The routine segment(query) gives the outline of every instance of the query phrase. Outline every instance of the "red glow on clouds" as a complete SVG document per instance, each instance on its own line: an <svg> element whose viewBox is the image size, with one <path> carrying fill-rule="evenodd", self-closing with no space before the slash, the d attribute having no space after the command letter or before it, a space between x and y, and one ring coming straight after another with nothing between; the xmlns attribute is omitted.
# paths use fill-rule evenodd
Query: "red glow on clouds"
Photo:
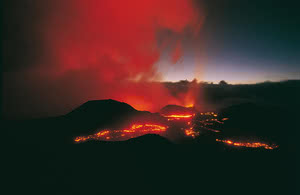
<svg viewBox="0 0 300 195"><path fill-rule="evenodd" d="M196 105L200 103L201 99L199 96L199 91L201 91L201 90L196 79L194 79L190 84L189 88L188 88L187 92L180 92L178 95L178 100L180 100L180 102L179 104L185 107L197 107L200 105Z"/></svg>
<svg viewBox="0 0 300 195"><path fill-rule="evenodd" d="M179 61L182 56L182 53L181 42L178 41L173 52L172 57L172 63L175 63Z"/></svg>
<svg viewBox="0 0 300 195"><path fill-rule="evenodd" d="M88 100L107 99L113 99L125 102L140 110L156 111L168 104L175 104L184 105L180 98L172 96L164 86L155 81L161 80L162 76L156 69L155 64L166 50L170 50L170 64L178 61L182 53L182 42L184 36L194 36L198 31L203 21L203 17L197 7L193 4L193 0L67 0L55 0L47 1L33 0L28 3L29 10L37 16L38 20L34 20L29 28L33 31L29 40L33 45L37 45L40 52L36 53L36 48L31 51L34 59L30 59L22 71L6 73L5 82L4 97L5 113L12 116L17 115L35 117L54 116L65 114Z"/></svg>
<svg viewBox="0 0 300 195"><path fill-rule="evenodd" d="M151 83L147 81L159 80L160 76L157 72L154 67L155 62L159 59L162 47L167 40L158 43L158 32L167 29L172 32L179 35L187 28L192 32L198 31L201 21L201 17L198 11L190 0L130 0L126 1L122 0L114 0L116 1L105 0L101 1L97 0L74 0L60 2L56 3L55 10L48 16L48 20L45 24L45 44L48 48L50 55L51 67L55 66L54 77L63 77L68 73L70 84L73 80L92 80L93 84L86 87L85 92L93 95L81 94L87 98L96 99L111 98L128 103L137 109L146 110L154 110L171 103L179 103L175 98L170 95L164 87L156 83ZM175 62L180 58L181 52L181 41L177 40L176 48L174 48L173 56L171 61ZM94 90L99 92L86 92L90 90ZM74 82L78 85L78 81Z"/></svg>

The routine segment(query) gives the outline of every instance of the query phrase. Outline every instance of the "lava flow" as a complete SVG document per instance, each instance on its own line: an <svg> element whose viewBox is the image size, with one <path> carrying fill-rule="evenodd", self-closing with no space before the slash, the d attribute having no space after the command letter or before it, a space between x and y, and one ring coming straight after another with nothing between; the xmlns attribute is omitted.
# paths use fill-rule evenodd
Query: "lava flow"
<svg viewBox="0 0 300 195"><path fill-rule="evenodd" d="M258 148L263 147L263 148L271 150L275 148L279 148L278 147L277 145L269 145L264 143L256 142L237 142L230 140L224 140L216 139L217 142L221 142L226 143L226 144L235 146L239 147L243 147Z"/></svg>
<svg viewBox="0 0 300 195"><path fill-rule="evenodd" d="M170 115L162 115L167 118L169 119L167 120L176 120L187 119L191 119L194 115L195 117L195 114L191 115L193 114L172 114Z"/></svg>
<svg viewBox="0 0 300 195"><path fill-rule="evenodd" d="M165 112L159 114L162 116L169 122L162 124L145 122L132 124L130 127L122 129L104 129L97 132L93 134L85 136L79 136L74 139L74 143L81 143L89 140L108 141L123 141L148 134L157 134L169 138L171 138L167 136L170 135L167 131L174 132L174 131L186 138L190 138L195 139L202 135L214 135L216 132L221 134L224 132L216 129L221 129L222 125L230 118L218 118L218 114L214 112L200 112L188 110L184 110L187 108L176 106L170 106L164 110ZM227 139L216 139L217 142L221 142L228 145L236 147L259 148L263 148L269 150L274 149L279 147L274 144L268 144L257 141L253 142L245 141L235 141Z"/></svg>
<svg viewBox="0 0 300 195"><path fill-rule="evenodd" d="M164 110L166 113L162 114L168 121L172 122L179 121L184 123L177 123L175 124L181 126L181 130L183 131L185 136L188 137L196 138L197 137L202 133L210 131L211 132L218 133L221 131L213 129L207 126L214 125L214 123L218 123L223 124L224 122L217 120L218 114L213 112L199 113L199 115L196 115L197 111L192 108L182 107L177 107L173 106L171 111L171 107L170 106L168 111Z"/></svg>
<svg viewBox="0 0 300 195"><path fill-rule="evenodd" d="M186 136L191 136L189 137L196 138L194 137L199 136L199 132L196 132L193 127L191 127L187 129L186 128L184 132Z"/></svg>
<svg viewBox="0 0 300 195"><path fill-rule="evenodd" d="M76 137L74 141L78 143L90 140L109 141L121 141L128 140L128 139L140 136L147 134L161 134L166 131L166 129L169 127L165 126L156 124L133 124L130 128L126 129L116 130L108 130L108 129L100 131L92 135Z"/></svg>

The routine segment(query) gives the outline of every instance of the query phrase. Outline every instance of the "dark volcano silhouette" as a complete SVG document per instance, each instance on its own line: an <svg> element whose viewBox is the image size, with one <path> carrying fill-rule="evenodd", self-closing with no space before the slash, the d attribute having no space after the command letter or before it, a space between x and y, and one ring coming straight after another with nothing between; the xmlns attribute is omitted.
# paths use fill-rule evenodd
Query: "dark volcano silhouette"
<svg viewBox="0 0 300 195"><path fill-rule="evenodd" d="M149 122L153 123L166 124L166 119L159 114L145 111L138 111L126 103L120 102L110 99L106 100L95 100L87 102L65 115L57 117L38 119L19 121L3 121L1 125L8 127L9 131L5 131L10 140L17 143L35 143L46 144L69 143L73 143L74 137L78 136L91 134L98 130L106 128L111 129L117 129L129 126L134 123Z"/></svg>
<svg viewBox="0 0 300 195"><path fill-rule="evenodd" d="M92 100L85 103L72 111L66 115L67 117L78 118L97 118L101 116L102 117L109 117L109 115L114 115L127 113L134 112L138 111L131 106L130 105L123 102L120 102L110 99L107 100ZM105 113L102 111L106 111Z"/></svg>
<svg viewBox="0 0 300 195"><path fill-rule="evenodd" d="M116 101L111 99L106 100L97 100L89 101L80 106L64 116L63 117L65 120L67 127L72 129L72 134L82 135L92 133L95 129L102 128L114 127L116 128L122 126L126 121L130 120L131 117L139 115L141 113L129 105L125 103Z"/></svg>
<svg viewBox="0 0 300 195"><path fill-rule="evenodd" d="M135 138L130 139L126 141L127 143L136 144L160 144L158 145L163 144L171 144L171 142L166 138L156 134L149 134L145 135Z"/></svg>

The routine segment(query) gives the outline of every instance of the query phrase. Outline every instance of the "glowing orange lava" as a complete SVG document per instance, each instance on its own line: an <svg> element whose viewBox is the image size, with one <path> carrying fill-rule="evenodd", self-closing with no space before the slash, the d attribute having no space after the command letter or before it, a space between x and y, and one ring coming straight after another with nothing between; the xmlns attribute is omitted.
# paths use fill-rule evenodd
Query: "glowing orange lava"
<svg viewBox="0 0 300 195"><path fill-rule="evenodd" d="M188 103L184 105L186 106L185 107L189 108L193 108L194 107L194 103Z"/></svg>
<svg viewBox="0 0 300 195"><path fill-rule="evenodd" d="M177 120L186 119L190 119L194 116L196 115L194 114L173 114L171 115L162 115L165 117L169 119L167 120Z"/></svg>
<svg viewBox="0 0 300 195"><path fill-rule="evenodd" d="M155 124L133 124L130 128L126 129L118 130L103 130L91 135L85 136L80 136L75 138L74 141L77 143L83 142L88 140L92 140L113 141L123 141L132 138L140 136L147 134L160 134L164 132L165 132L168 127L166 126Z"/></svg>
<svg viewBox="0 0 300 195"><path fill-rule="evenodd" d="M185 134L186 136L190 136L190 137L194 138L199 135L199 132L194 131L193 127L188 128L190 129L185 129Z"/></svg>
<svg viewBox="0 0 300 195"><path fill-rule="evenodd" d="M240 147L246 147L257 148L262 147L266 149L271 149L278 148L278 146L276 145L269 145L264 143L256 142L235 142L231 140L224 140L216 139L217 142L221 142L226 143L226 144L235 146Z"/></svg>

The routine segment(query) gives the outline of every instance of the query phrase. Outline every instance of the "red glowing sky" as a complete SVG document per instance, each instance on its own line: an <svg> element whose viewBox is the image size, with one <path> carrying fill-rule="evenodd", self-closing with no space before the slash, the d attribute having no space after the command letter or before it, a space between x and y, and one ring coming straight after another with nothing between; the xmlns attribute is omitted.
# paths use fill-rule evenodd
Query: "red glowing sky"
<svg viewBox="0 0 300 195"><path fill-rule="evenodd" d="M44 112L59 109L58 113L62 113L66 110L79 105L90 99L105 99L109 98L129 103L137 109L155 111L168 104L183 104L173 97L160 83L151 81L158 81L162 78L155 65L164 51L169 50L170 64L177 62L182 54L182 34L193 36L198 32L203 22L203 16L192 0L130 0L126 1L94 0L67 0L63 1L57 0L47 3L47 10L41 15L41 19L33 23L30 30L37 34L40 47L43 53L28 66L16 75L7 79L10 86L5 87L6 93L3 100L10 102L5 104L9 111L12 102L19 102L21 110L29 110L40 109L41 105L36 104L48 104L50 108L44 108ZM23 88L11 93L22 93L22 100L18 98L20 94L10 94L8 87L13 86ZM33 1L30 5L39 8L44 7L40 1ZM63 104L65 108L60 108L59 104ZM18 77L18 80L12 78ZM189 104L191 102L183 102Z"/></svg>

